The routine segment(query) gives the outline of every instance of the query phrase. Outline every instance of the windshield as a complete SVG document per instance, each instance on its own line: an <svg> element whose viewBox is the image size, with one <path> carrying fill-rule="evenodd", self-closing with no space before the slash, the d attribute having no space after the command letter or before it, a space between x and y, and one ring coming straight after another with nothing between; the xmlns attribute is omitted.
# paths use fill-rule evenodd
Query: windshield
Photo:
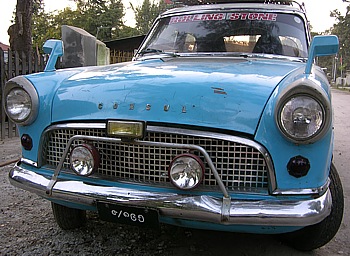
<svg viewBox="0 0 350 256"><path fill-rule="evenodd" d="M272 54L296 57L307 57L307 52L306 29L303 21L298 15L275 13L239 12L231 13L208 13L167 17L160 20L153 29L145 43L139 51L146 53L154 52L192 53L222 52L229 53L257 53Z"/></svg>

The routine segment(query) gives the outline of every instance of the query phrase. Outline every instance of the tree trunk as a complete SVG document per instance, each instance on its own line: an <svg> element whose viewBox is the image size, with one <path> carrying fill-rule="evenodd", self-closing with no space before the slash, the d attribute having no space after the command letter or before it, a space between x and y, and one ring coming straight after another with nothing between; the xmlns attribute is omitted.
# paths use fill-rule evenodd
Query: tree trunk
<svg viewBox="0 0 350 256"><path fill-rule="evenodd" d="M17 0L15 19L15 24L11 25L8 30L8 33L10 37L10 46L13 51L24 52L28 57L32 50L32 25L33 4L33 0Z"/></svg>

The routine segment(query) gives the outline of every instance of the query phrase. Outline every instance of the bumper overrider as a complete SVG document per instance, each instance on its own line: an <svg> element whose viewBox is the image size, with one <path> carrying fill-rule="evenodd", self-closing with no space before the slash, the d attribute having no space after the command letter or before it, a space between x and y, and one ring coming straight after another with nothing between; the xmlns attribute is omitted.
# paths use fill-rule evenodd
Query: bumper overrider
<svg viewBox="0 0 350 256"><path fill-rule="evenodd" d="M330 190L326 189L322 195L307 198L303 197L298 200L296 196L292 197L277 197L272 199L260 200L251 200L233 199L224 195L222 198L204 195L186 195L178 193L164 193L108 186L88 184L81 181L57 180L49 193L47 189L50 185L51 179L26 168L20 161L12 169L9 174L11 184L37 194L50 200L58 200L89 207L96 209L96 205L98 201L107 202L113 204L121 204L127 206L132 206L152 208L158 210L160 216L178 219L183 219L230 225L231 224L250 225L273 226L306 226L315 224L321 221L329 215L331 210L332 200Z"/></svg>

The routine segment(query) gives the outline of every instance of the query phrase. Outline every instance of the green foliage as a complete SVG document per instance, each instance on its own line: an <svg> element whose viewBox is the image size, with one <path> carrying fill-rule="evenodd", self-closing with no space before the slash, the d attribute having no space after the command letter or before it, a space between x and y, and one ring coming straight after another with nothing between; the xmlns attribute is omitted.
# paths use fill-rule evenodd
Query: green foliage
<svg viewBox="0 0 350 256"><path fill-rule="evenodd" d="M339 39L340 49L339 48L338 59L338 75L340 75L339 73L345 74L345 72L350 66L350 5L349 5L346 12L345 16L342 16L340 12L337 10L333 10L335 11L331 12L331 17L335 17L337 22L336 23L331 30L331 33L337 35Z"/></svg>
<svg viewBox="0 0 350 256"><path fill-rule="evenodd" d="M130 5L135 15L136 27L137 31L141 34L145 34L148 32L157 16L161 13L166 10L167 5L166 5L165 1L160 0L160 2L156 3L153 1L148 0L144 0L141 6L138 6L134 7L131 2Z"/></svg>
<svg viewBox="0 0 350 256"><path fill-rule="evenodd" d="M69 25L81 28L95 36L97 35L99 40L106 41L118 38L134 35L136 30L130 27L124 26L122 19L124 15L123 5L121 0L73 0L76 4L76 9L66 8L63 10L57 12L47 13L44 10L44 0L35 0L37 2L33 16L33 45L41 50L41 47L46 40L52 38L61 39L61 25Z"/></svg>
<svg viewBox="0 0 350 256"><path fill-rule="evenodd" d="M324 35L330 34L337 35L339 39L340 48L337 56L332 56L322 57L318 58L318 63L321 67L326 68L326 72L330 80L334 81L335 78L341 76L345 77L346 70L350 68L350 8L350 4L344 17L339 10L335 10L330 13L330 16L335 18L336 22L333 27L320 34L326 34ZM312 36L319 35L312 32Z"/></svg>
<svg viewBox="0 0 350 256"><path fill-rule="evenodd" d="M92 34L96 36L98 31L98 39L103 40L110 40L114 37L112 31L118 30L123 24L122 19L124 15L122 0L75 0L79 14L79 15L76 19L76 23L78 27L82 28Z"/></svg>

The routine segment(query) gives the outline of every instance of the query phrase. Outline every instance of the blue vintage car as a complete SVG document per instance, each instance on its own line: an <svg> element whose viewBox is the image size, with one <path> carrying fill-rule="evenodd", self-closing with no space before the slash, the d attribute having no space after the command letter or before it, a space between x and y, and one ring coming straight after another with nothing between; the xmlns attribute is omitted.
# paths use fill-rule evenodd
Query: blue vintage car
<svg viewBox="0 0 350 256"><path fill-rule="evenodd" d="M322 69L315 64L316 57L337 54L339 42L336 36L318 36L311 40L304 8L292 1L236 1L229 3L194 5L169 10L159 16L131 62L99 67L89 67L55 70L56 59L64 53L61 41L51 40L44 45L45 51L51 53L45 72L12 78L4 88L5 109L10 119L18 125L23 150L21 159L9 173L11 184L37 194L51 201L54 215L59 226L64 229L76 228L84 224L86 211L96 211L103 220L150 227L163 223L193 228L251 233L278 234L289 244L300 250L313 250L329 242L337 232L342 220L344 199L341 182L332 161L333 141L333 123L330 86Z"/></svg>

